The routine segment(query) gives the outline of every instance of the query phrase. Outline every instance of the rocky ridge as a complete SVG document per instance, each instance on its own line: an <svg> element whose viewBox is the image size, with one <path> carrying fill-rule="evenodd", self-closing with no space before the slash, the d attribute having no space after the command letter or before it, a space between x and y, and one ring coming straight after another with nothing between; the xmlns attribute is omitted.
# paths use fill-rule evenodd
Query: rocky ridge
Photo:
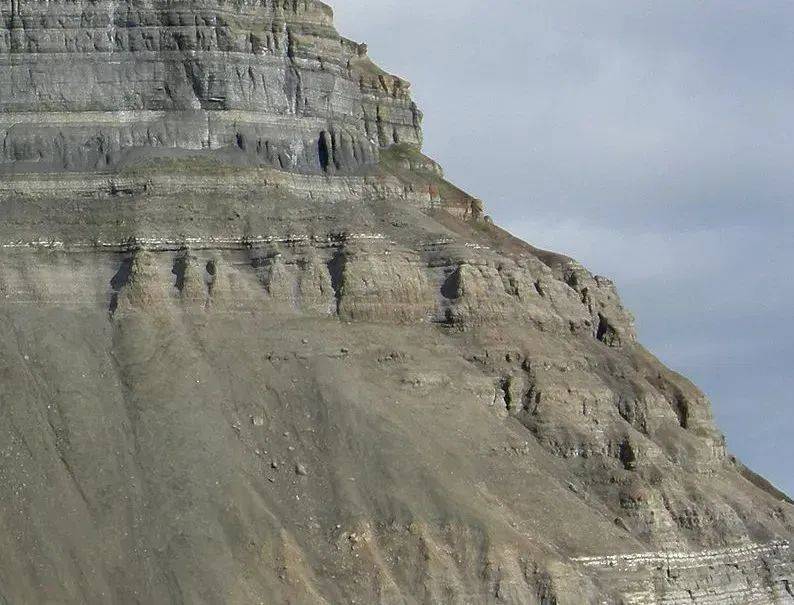
<svg viewBox="0 0 794 605"><path fill-rule="evenodd" d="M421 117L404 80L384 73L367 58L365 47L337 35L328 6L316 1L210 2L13 1L0 7L0 312L3 318L0 351L0 477L8 488L0 493L0 602L17 603L794 603L789 541L794 531L792 501L729 456L704 394L641 347L613 284L568 257L536 249L491 224L481 202L444 180L442 168L421 153Z"/></svg>

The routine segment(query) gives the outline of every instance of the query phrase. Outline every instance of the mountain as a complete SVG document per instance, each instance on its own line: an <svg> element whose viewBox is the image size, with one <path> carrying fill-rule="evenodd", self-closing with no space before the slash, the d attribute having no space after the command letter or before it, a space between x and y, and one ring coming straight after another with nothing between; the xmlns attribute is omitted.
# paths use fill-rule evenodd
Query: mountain
<svg viewBox="0 0 794 605"><path fill-rule="evenodd" d="M728 453L704 394L641 347L613 284L568 257L534 248L492 224L480 202L444 179L440 165L422 154L422 116L405 81L382 71L367 58L367 48L336 33L331 8L316 0L202 1L7 0L0 8L0 286L0 604L156 603L371 604L794 603L794 504Z"/></svg>

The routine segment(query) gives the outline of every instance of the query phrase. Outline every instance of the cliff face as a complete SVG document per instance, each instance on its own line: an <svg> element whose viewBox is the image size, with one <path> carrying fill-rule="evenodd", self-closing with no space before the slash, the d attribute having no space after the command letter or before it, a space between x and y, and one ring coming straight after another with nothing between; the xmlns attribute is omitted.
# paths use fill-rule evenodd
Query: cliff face
<svg viewBox="0 0 794 605"><path fill-rule="evenodd" d="M67 170L104 169L118 165L137 150L167 149L198 150L237 149L243 162L311 173L345 171L377 163L379 147L399 143L420 144L419 113L409 97L407 83L378 69L366 56L366 47L341 38L333 28L331 8L314 1L211 2L43 1L6 0L2 14L0 92L0 138L3 142L0 164L32 164Z"/></svg>
<svg viewBox="0 0 794 605"><path fill-rule="evenodd" d="M483 217L483 204L445 181L439 165L421 154L421 117L403 80L384 73L367 60L365 48L336 34L329 7L314 1L212 2L11 2L0 7L0 373L0 603L794 603L790 539L794 531L792 501L729 456L703 393L643 350L612 283L564 256L539 250L510 236Z"/></svg>

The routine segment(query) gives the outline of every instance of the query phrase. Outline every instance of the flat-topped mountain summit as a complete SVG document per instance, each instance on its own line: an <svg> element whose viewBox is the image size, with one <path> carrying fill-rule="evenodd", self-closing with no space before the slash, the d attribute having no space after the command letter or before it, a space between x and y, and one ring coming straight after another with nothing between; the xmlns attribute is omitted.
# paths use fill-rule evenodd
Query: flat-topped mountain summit
<svg viewBox="0 0 794 605"><path fill-rule="evenodd" d="M1 17L5 27L0 38L0 99L2 151L0 166L77 170L107 169L118 165L137 150L236 151L236 160L301 172L349 171L378 162L378 149L399 143L420 144L420 114L409 96L407 83L378 69L366 56L366 47L340 37L333 27L331 9L320 2L136 2L119 0L92 2L14 0Z"/></svg>
<svg viewBox="0 0 794 605"><path fill-rule="evenodd" d="M383 72L367 58L366 48L337 34L329 6L313 1L209 2L55 1L7 0L0 8L0 459L0 603L477 603L794 604L791 541L794 511L791 500L728 454L705 395L642 348L611 280L593 275L569 257L533 248L497 227L485 216L483 203L445 180L441 167L422 153L421 115L404 80Z"/></svg>

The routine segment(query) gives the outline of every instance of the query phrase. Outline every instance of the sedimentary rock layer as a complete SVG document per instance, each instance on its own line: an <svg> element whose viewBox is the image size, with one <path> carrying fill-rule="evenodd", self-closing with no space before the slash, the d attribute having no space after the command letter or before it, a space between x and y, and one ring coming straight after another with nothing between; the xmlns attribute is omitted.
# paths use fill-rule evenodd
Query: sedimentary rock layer
<svg viewBox="0 0 794 605"><path fill-rule="evenodd" d="M337 35L329 8L315 1L209 2L12 2L0 5L0 482L0 603L522 603L579 605L583 603L794 603L790 542L794 529L792 501L729 455L705 395L642 348L614 285L568 257L534 248L491 224L481 202L447 182L439 165L421 153L420 116L405 81L382 72L366 58L366 49Z"/></svg>
<svg viewBox="0 0 794 605"><path fill-rule="evenodd" d="M234 151L238 161L307 172L350 171L376 162L379 148L396 143L421 143L420 113L409 97L407 83L378 69L366 56L366 47L340 37L333 28L331 9L316 1L284 2L160 2L144 4L120 0L93 2L11 0L0 16L0 149L0 165L27 165L71 170L106 168L124 161L137 150L155 148L215 151L225 149Z"/></svg>

